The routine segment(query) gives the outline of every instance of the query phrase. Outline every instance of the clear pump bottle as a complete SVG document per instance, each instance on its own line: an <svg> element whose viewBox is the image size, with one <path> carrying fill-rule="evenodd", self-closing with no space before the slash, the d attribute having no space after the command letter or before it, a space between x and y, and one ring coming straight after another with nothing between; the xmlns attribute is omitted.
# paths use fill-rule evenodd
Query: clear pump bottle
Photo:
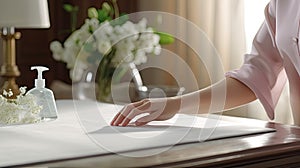
<svg viewBox="0 0 300 168"><path fill-rule="evenodd" d="M41 113L40 111L41 120L44 121L48 121L55 120L57 117L57 110L53 92L49 89L45 87L45 79L43 79L42 75L43 71L50 70L46 67L40 66L34 66L30 68L32 69L30 70L37 70L38 74L38 78L36 79L35 80L35 87L28 91L27 94L31 94L35 96L37 100L37 104L41 106L42 106Z"/></svg>

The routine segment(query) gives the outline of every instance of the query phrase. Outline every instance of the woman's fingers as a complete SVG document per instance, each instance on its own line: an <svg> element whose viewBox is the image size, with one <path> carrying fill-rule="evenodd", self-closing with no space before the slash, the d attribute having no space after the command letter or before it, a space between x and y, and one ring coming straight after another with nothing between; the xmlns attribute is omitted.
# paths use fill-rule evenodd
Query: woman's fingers
<svg viewBox="0 0 300 168"><path fill-rule="evenodd" d="M140 125L144 125L151 121L158 119L163 120L166 118L170 118L164 116L169 114L163 114L167 104L167 99L163 98L159 98L161 99L145 99L141 101L129 104L129 105L124 106L124 107L114 118L111 122L112 127L113 126L127 126L130 122L133 119L138 115L147 113L149 114L145 116L138 119L135 123L135 125L139 126Z"/></svg>
<svg viewBox="0 0 300 168"><path fill-rule="evenodd" d="M123 111L124 111L128 110L128 106L124 106L121 111L117 113L111 122L112 127L113 126L117 126L119 124L119 120L120 122L124 116L125 117L126 116L122 115Z"/></svg>
<svg viewBox="0 0 300 168"><path fill-rule="evenodd" d="M124 126L128 125L128 124L132 119L138 115L142 114L143 113L147 113L147 111L146 110L150 108L151 102L147 100L142 100L144 101L138 101L140 102L133 103L124 107L114 118L111 122L111 125L114 126Z"/></svg>
<svg viewBox="0 0 300 168"><path fill-rule="evenodd" d="M134 108L137 106L141 105L144 102L140 101L135 103L134 103L124 106L120 112L118 113L117 114L113 119L111 122L112 127L113 126L115 126L119 125L120 121L121 121L125 118L126 114L127 113L128 113Z"/></svg>
<svg viewBox="0 0 300 168"><path fill-rule="evenodd" d="M113 126L117 126L117 122L116 121L121 119L118 118L122 117L122 116L121 112L118 112L113 119L110 124Z"/></svg>

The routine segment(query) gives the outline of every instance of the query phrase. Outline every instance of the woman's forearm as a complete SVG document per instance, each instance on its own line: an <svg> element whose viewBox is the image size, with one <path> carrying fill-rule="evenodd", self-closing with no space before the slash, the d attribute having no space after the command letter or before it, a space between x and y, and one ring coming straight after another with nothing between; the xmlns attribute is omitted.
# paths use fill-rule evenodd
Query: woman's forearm
<svg viewBox="0 0 300 168"><path fill-rule="evenodd" d="M202 113L206 113L217 112L221 111L241 105L247 103L256 99L255 95L248 87L236 80L231 78L227 78L222 81L204 89L194 92L180 96L165 98L146 99L126 105L112 120L111 123L112 126L127 126L132 120L134 118L142 114L148 114L140 118L135 121L135 125L139 126L144 125L154 120L166 120L171 118L177 113L195 114Z"/></svg>
<svg viewBox="0 0 300 168"><path fill-rule="evenodd" d="M196 110L200 114L212 112L218 112L236 107L250 102L256 99L256 97L252 90L238 80L231 78L227 78L219 82L206 88L178 97L177 104L181 104L179 113L195 113Z"/></svg>

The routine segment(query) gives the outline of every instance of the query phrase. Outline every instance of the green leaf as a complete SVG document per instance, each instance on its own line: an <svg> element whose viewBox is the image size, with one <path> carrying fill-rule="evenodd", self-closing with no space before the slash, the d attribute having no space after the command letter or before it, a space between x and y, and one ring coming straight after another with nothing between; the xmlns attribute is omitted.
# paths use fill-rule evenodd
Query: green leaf
<svg viewBox="0 0 300 168"><path fill-rule="evenodd" d="M160 36L160 40L159 43L163 45L168 44L170 44L174 42L175 40L173 36L167 33L163 32L156 32L158 31L154 32L156 34Z"/></svg>
<svg viewBox="0 0 300 168"><path fill-rule="evenodd" d="M121 13L120 16L121 17L125 16L126 17L129 19L129 17L124 15L127 15L127 13Z"/></svg>
<svg viewBox="0 0 300 168"><path fill-rule="evenodd" d="M122 15L122 16L115 19L110 22L111 26L122 25L129 20L129 16L125 14L126 15Z"/></svg>
<svg viewBox="0 0 300 168"><path fill-rule="evenodd" d="M63 7L64 10L68 12L72 12L74 8L74 6L70 4L64 4Z"/></svg>
<svg viewBox="0 0 300 168"><path fill-rule="evenodd" d="M110 17L109 16L109 12L108 14L106 10L101 9L99 10L98 11L98 16L99 22L103 22L109 19Z"/></svg>

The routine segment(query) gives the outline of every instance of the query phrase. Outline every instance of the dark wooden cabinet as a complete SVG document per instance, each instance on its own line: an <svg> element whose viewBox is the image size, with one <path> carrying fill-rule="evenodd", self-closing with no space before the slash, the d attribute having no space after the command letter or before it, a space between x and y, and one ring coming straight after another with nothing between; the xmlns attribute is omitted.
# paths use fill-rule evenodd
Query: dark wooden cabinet
<svg viewBox="0 0 300 168"><path fill-rule="evenodd" d="M34 79L36 75L36 72L31 71L30 67L34 65L43 65L49 67L51 71L49 71L44 74L48 87L53 80L59 80L63 81L67 83L71 83L69 76L69 72L64 63L55 61L52 57L52 54L49 48L50 42L54 40L64 41L70 33L63 31L70 28L70 14L63 10L63 4L68 3L74 5L79 6L79 9L77 21L77 27L84 23L84 21L87 16L87 9L92 6L100 7L103 1L104 0L49 0L48 3L49 7L49 11L51 26L49 29L18 29L22 34L21 39L17 40L17 64L21 72L21 76L17 80L18 85L22 86L25 85L31 88L34 84ZM131 13L137 11L137 0L119 0L118 3L121 11L127 13Z"/></svg>

